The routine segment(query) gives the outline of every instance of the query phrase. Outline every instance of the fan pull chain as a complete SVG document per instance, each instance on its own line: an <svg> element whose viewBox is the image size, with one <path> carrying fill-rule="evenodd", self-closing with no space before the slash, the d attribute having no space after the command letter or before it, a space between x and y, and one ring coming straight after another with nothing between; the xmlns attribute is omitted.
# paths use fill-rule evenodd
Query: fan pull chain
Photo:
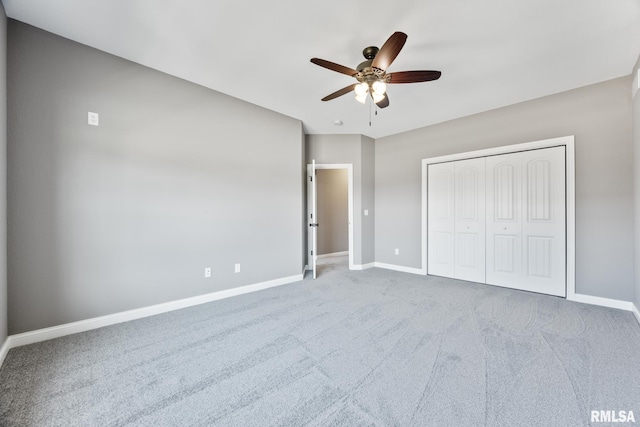
<svg viewBox="0 0 640 427"><path fill-rule="evenodd" d="M372 109L376 109L374 111L374 115L377 116L378 114L378 108L376 103L374 108L374 103L372 100L369 104L370 107L369 112L369 125L371 128L372 124L372 113L371 115Z"/></svg>

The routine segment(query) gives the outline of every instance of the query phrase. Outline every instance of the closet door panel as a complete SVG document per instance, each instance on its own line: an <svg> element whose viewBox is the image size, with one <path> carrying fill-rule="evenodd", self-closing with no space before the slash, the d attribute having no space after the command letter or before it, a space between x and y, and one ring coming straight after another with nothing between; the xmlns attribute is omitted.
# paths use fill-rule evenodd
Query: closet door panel
<svg viewBox="0 0 640 427"><path fill-rule="evenodd" d="M500 286L559 296L566 296L566 244L565 147L549 148L489 157L487 163L487 283Z"/></svg>
<svg viewBox="0 0 640 427"><path fill-rule="evenodd" d="M453 162L428 165L428 242L428 274L455 278L455 266L454 261L455 257L454 246L455 218L455 202L454 198L455 178L455 170Z"/></svg>
<svg viewBox="0 0 640 427"><path fill-rule="evenodd" d="M520 287L523 276L522 249L522 166L522 153L517 153L487 157L487 226L487 260L486 283L494 285L510 287Z"/></svg>
<svg viewBox="0 0 640 427"><path fill-rule="evenodd" d="M485 158L472 159L454 162L455 178L455 278L464 280L485 283Z"/></svg>
<svg viewBox="0 0 640 427"><path fill-rule="evenodd" d="M526 209L526 214L523 219L524 259L524 271L526 286L522 289L558 296L566 296L566 228L565 147L556 147L547 149L523 152L523 191Z"/></svg>

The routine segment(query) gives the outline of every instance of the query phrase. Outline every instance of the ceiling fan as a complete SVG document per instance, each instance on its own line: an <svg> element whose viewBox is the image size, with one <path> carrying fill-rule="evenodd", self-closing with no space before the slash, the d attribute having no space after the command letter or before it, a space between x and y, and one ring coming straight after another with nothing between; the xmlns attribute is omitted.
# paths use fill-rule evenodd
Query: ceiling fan
<svg viewBox="0 0 640 427"><path fill-rule="evenodd" d="M379 108L385 108L390 104L386 90L386 84L415 83L436 80L441 77L441 72L424 70L387 73L387 69L395 59L405 44L408 35L401 32L394 32L379 50L376 46L365 47L363 54L366 60L360 64L354 69L322 59L312 57L311 62L322 67L356 78L358 82L350 85L322 98L322 101L328 101L353 91L356 95L356 100L364 104L369 94Z"/></svg>

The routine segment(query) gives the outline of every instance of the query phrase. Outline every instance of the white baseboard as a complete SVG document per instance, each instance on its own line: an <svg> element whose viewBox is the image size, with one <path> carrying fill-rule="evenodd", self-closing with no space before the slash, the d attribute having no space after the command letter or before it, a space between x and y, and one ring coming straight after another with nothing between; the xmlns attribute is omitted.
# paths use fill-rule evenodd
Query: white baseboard
<svg viewBox="0 0 640 427"><path fill-rule="evenodd" d="M303 275L301 274L215 292L203 295L121 312L23 333L8 336L0 348L0 365L1 367L10 349L17 347L103 327L159 314L240 295L275 287L303 280ZM578 302L631 311L640 324L640 312L634 303L630 302L580 294L575 294L570 300ZM353 266L355 270L362 270L374 267L415 274L424 275L424 271L420 269L375 262L362 265Z"/></svg>
<svg viewBox="0 0 640 427"><path fill-rule="evenodd" d="M353 265L352 270L366 270L375 267L375 263L373 262L371 263L364 264L358 265Z"/></svg>
<svg viewBox="0 0 640 427"><path fill-rule="evenodd" d="M374 264L375 267L380 268L397 271L408 273L421 275L425 275L426 273L425 271L419 268L414 268L396 265L376 262Z"/></svg>
<svg viewBox="0 0 640 427"><path fill-rule="evenodd" d="M142 318L193 306L266 289L303 280L302 274L283 278L267 281L193 297L131 310L93 318L37 330L14 335L10 335L0 351L0 356L7 353L9 349L52 339L68 335L91 330L128 321Z"/></svg>
<svg viewBox="0 0 640 427"><path fill-rule="evenodd" d="M0 367L1 367L10 349L10 345L8 337L4 342L0 348Z"/></svg>
<svg viewBox="0 0 640 427"><path fill-rule="evenodd" d="M589 304L624 310L632 312L635 318L640 325L640 312L636 306L633 302L612 299L593 296L581 294L574 294L573 297L567 297L567 299L572 301Z"/></svg>
<svg viewBox="0 0 640 427"><path fill-rule="evenodd" d="M574 294L573 297L567 299L572 301L594 305L602 306L612 308L620 309L628 311L632 311L634 305L632 302L620 300L606 298L582 294Z"/></svg>
<svg viewBox="0 0 640 427"><path fill-rule="evenodd" d="M323 258L335 257L344 256L348 255L349 253L348 251L344 251L342 252L338 252L325 254L319 255L317 257L318 259Z"/></svg>

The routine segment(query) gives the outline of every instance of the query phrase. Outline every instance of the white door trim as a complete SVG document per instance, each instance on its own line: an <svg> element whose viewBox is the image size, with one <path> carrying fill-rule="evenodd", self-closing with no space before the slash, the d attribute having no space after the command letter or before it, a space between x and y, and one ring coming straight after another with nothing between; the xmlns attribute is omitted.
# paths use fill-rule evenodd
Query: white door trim
<svg viewBox="0 0 640 427"><path fill-rule="evenodd" d="M422 160L422 234L421 238L422 248L422 258L421 273L427 275L427 168L429 164L439 163L481 157L559 146L565 146L566 152L566 259L567 300L575 300L575 175L575 158L574 135L511 145L429 158Z"/></svg>
<svg viewBox="0 0 640 427"><path fill-rule="evenodd" d="M349 263L349 270L355 270L354 261L354 253L353 248L354 244L353 217L353 174L353 164L322 164L316 163L315 166L316 170L321 169L346 169L348 174L348 241ZM307 175L311 174L310 173L311 164L307 164Z"/></svg>
<svg viewBox="0 0 640 427"><path fill-rule="evenodd" d="M317 185L315 160L312 160L310 175L311 199L311 209L309 221L312 221L309 225L311 233L311 245L310 249L311 259L310 261L313 279L317 279L317 228L318 224L317 213Z"/></svg>

